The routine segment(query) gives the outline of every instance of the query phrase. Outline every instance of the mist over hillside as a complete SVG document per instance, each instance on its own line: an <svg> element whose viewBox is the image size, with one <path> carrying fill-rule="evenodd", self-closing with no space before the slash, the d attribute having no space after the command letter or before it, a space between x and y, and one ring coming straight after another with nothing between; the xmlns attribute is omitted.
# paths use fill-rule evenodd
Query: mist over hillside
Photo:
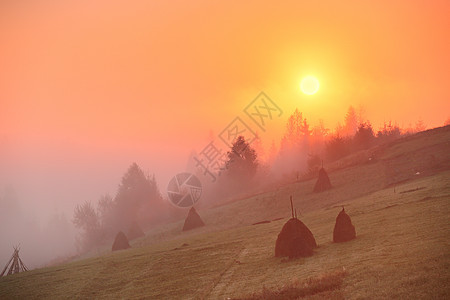
<svg viewBox="0 0 450 300"><path fill-rule="evenodd" d="M212 299L311 298L448 298L447 252L450 103L449 74L450 4L447 0L421 1L402 0L292 1L147 1L68 0L62 1L0 1L0 266L7 265L0 279L0 298L208 298ZM330 232L339 211L353 238L353 229L346 215L354 222L357 237L346 243L331 243ZM279 233L282 237L276 258L273 252Z"/></svg>

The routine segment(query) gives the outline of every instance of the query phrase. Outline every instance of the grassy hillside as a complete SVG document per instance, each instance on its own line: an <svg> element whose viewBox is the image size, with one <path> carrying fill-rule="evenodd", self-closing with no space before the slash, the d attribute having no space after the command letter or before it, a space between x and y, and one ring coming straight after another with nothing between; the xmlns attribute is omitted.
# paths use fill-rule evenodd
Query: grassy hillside
<svg viewBox="0 0 450 300"><path fill-rule="evenodd" d="M132 249L104 255L53 267L39 269L6 277L0 278L0 298L40 298L213 299L274 297L277 293L286 298L285 290L293 291L294 298L302 294L314 299L377 299L384 298L445 299L450 297L450 127L447 126L400 140L385 146L361 152L328 166L333 189L319 194L312 194L314 180L289 184L269 192L199 212L207 226L187 233L181 233L182 222L164 225L147 232L144 238L134 241ZM293 195L300 219L311 229L319 245L313 257L291 260L274 257L274 248L277 235L290 215L289 195ZM331 242L334 222L343 204L357 229L357 239L340 245ZM280 219L259 225L250 225L258 221Z"/></svg>

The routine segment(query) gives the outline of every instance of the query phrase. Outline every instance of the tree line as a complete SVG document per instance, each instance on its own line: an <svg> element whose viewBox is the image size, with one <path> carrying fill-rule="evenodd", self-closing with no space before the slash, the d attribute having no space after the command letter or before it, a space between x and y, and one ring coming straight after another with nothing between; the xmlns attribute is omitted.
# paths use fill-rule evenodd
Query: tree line
<svg viewBox="0 0 450 300"><path fill-rule="evenodd" d="M404 135L426 129L423 122L417 122L415 129L402 130L398 125L388 122L376 131L368 120L364 120L361 111L357 112L353 107L349 107L343 125L338 124L333 131L325 127L322 120L315 126L311 126L301 112L297 108L286 122L285 132L280 141L278 150L274 142L267 157L262 159L261 142L258 136L252 145L241 136L237 137L228 151L217 182L213 184L204 181L204 201L212 203L260 188L262 185L275 184L282 178L298 179L301 174L317 171L323 162L332 162L355 152L397 139ZM115 196L102 195L95 205L88 201L75 207L73 221L74 225L82 231L76 243L79 249L85 251L113 238L117 232L137 225L145 227L171 216L181 216L181 212L164 200L158 188L155 176L149 176L134 162L123 176ZM196 169L195 173L201 178L203 170Z"/></svg>
<svg viewBox="0 0 450 300"><path fill-rule="evenodd" d="M158 221L158 216L162 213L167 213L168 209L158 188L155 176L146 175L142 169L134 162L123 176L120 183L115 197L112 197L108 194L101 196L96 205L88 201L76 206L74 211L73 222L76 227L81 230L81 234L77 240L77 246L80 251L86 251L111 239L119 230L126 230L137 224L140 226L147 226L153 222Z"/></svg>

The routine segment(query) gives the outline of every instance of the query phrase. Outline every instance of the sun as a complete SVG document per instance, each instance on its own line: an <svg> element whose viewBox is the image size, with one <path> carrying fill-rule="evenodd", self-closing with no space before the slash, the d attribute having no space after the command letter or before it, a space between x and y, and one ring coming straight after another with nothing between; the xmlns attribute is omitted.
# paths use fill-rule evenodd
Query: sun
<svg viewBox="0 0 450 300"><path fill-rule="evenodd" d="M319 82L317 78L313 76L307 76L301 80L300 86L301 90L304 94L311 95L316 94L319 89Z"/></svg>

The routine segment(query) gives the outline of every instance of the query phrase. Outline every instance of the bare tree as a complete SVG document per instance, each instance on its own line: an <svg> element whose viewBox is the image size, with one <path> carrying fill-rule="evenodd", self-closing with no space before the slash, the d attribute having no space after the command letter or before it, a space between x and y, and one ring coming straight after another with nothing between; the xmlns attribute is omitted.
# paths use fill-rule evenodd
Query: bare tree
<svg viewBox="0 0 450 300"><path fill-rule="evenodd" d="M92 202L86 201L81 205L77 205L74 211L73 224L78 228L83 230L81 241L81 247L84 250L88 250L94 246L99 245L102 241L102 236L100 228L100 224L98 215L91 203Z"/></svg>

